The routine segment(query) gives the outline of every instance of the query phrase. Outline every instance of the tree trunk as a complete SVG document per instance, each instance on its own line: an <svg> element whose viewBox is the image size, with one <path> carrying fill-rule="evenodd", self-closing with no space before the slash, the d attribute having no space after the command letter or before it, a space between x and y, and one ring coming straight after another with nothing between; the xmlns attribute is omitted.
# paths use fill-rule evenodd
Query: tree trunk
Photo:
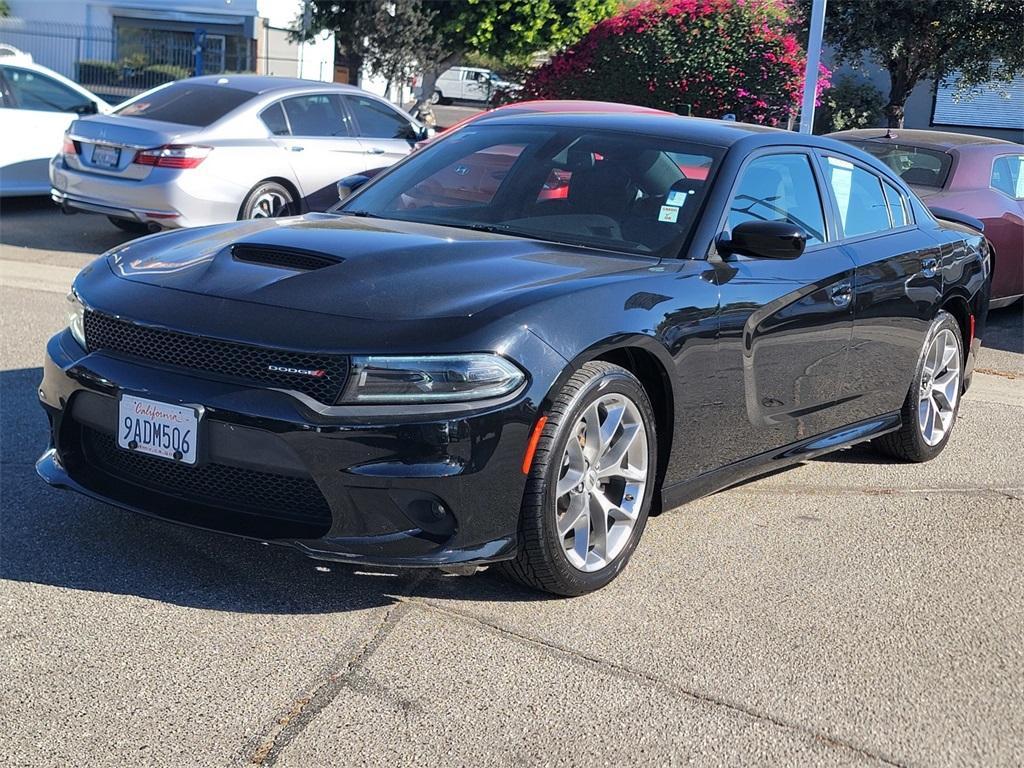
<svg viewBox="0 0 1024 768"><path fill-rule="evenodd" d="M904 56L890 61L887 66L890 76L890 83L889 100L884 110L889 128L903 128L905 115L905 104L916 82L910 75L910 65Z"/></svg>
<svg viewBox="0 0 1024 768"><path fill-rule="evenodd" d="M436 125L436 118L432 109L431 99L434 93L437 79L446 70L457 65L462 60L463 52L457 51L447 55L439 61L428 63L424 68L419 96L410 111L416 117L425 124L431 126Z"/></svg>

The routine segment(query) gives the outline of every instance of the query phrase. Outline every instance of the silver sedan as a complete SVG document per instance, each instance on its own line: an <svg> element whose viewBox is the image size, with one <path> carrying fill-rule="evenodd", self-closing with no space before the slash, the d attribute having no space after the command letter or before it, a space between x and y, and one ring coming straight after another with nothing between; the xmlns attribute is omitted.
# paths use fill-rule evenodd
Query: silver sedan
<svg viewBox="0 0 1024 768"><path fill-rule="evenodd" d="M409 153L416 142L429 136L429 130L386 101L353 86L265 76L235 75L200 77L170 83L137 96L107 115L97 115L75 120L67 131L62 151L50 163L51 197L67 211L106 214L116 226L132 231L195 226L252 218L273 217L325 209L337 200L335 182L342 177L395 162Z"/></svg>

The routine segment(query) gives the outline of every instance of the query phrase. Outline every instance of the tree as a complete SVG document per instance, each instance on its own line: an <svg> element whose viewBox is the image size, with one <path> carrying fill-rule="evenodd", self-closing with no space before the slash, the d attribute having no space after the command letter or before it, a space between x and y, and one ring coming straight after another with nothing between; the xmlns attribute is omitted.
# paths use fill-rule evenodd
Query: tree
<svg viewBox="0 0 1024 768"><path fill-rule="evenodd" d="M890 90L885 110L889 127L903 127L906 100L914 88L924 78L933 78L937 82L955 82L960 89L994 80L1009 80L1024 71L1024 4L1019 0L829 0L826 12L824 39L835 48L837 62L861 63L865 55L870 55L889 71Z"/></svg>
<svg viewBox="0 0 1024 768"><path fill-rule="evenodd" d="M436 11L423 6L421 0L396 0L391 3L379 3L372 14L363 14L358 16L354 25L354 37L360 41L360 49L363 60L373 74L383 76L387 81L386 96L390 97L393 84L403 82L411 78L420 62L433 60L438 56L432 24Z"/></svg>
<svg viewBox="0 0 1024 768"><path fill-rule="evenodd" d="M802 95L805 57L792 31L794 21L786 0L648 0L596 25L584 38L540 68L525 83L523 98L558 98L624 101L680 113L718 118L732 112L739 120L774 125L784 123L796 110ZM827 71L818 86L827 87Z"/></svg>
<svg viewBox="0 0 1024 768"><path fill-rule="evenodd" d="M597 22L613 13L619 0L444 0L429 4L431 38L424 40L424 48L432 55L421 62L424 76L417 109L424 109L433 93L436 79L443 71L458 64L469 51L496 56L521 55L551 47L564 46L576 40ZM340 45L352 46L346 51L362 54L362 40L358 35L369 27L365 20L374 16L385 0L313 0L311 33L321 29L333 30Z"/></svg>

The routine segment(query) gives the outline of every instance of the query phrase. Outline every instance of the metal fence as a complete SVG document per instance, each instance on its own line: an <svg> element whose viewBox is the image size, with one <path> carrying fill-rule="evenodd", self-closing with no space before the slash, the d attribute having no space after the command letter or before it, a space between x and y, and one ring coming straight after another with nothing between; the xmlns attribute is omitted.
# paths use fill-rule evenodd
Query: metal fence
<svg viewBox="0 0 1024 768"><path fill-rule="evenodd" d="M288 45L281 30L263 30L256 40L234 35L208 34L202 29L151 29L140 26L115 25L111 28L51 23L29 22L15 18L0 18L0 41L32 55L35 61L79 83L109 101L116 102L163 83L195 75L262 71L282 69L281 74L293 74L295 70L295 48Z"/></svg>

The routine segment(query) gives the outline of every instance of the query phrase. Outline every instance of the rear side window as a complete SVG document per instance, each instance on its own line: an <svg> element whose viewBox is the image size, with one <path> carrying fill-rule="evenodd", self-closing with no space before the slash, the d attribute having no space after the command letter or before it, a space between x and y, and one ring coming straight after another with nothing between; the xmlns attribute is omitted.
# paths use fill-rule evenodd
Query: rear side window
<svg viewBox="0 0 1024 768"><path fill-rule="evenodd" d="M808 156L802 154L779 154L759 157L751 162L743 171L739 185L730 206L728 225L730 229L749 221L777 221L796 225L804 231L809 245L823 242L825 237L824 217L820 196Z"/></svg>
<svg viewBox="0 0 1024 768"><path fill-rule="evenodd" d="M279 136L285 136L289 135L289 130L281 102L277 102L264 109L260 114L260 118L272 135Z"/></svg>
<svg viewBox="0 0 1024 768"><path fill-rule="evenodd" d="M412 137L410 122L395 111L375 100L363 97L347 97L348 104L354 116L360 137L387 139L408 139Z"/></svg>
<svg viewBox="0 0 1024 768"><path fill-rule="evenodd" d="M255 96L251 92L223 86L194 84L183 80L155 90L116 110L115 114L124 117L143 118L172 123L201 127L209 126Z"/></svg>
<svg viewBox="0 0 1024 768"><path fill-rule="evenodd" d="M288 118L292 135L308 137L340 137L349 135L339 95L331 94L314 94L286 99L282 103Z"/></svg>
<svg viewBox="0 0 1024 768"><path fill-rule="evenodd" d="M1019 200L1024 199L1024 155L1007 155L996 158L993 164L991 178L991 187Z"/></svg>
<svg viewBox="0 0 1024 768"><path fill-rule="evenodd" d="M893 186L887 182L883 182L883 187L891 218L893 227L898 228L909 224L909 217L906 208L905 202L899 191Z"/></svg>
<svg viewBox="0 0 1024 768"><path fill-rule="evenodd" d="M47 76L31 71L13 67L4 67L3 73L16 106L21 109L54 112L72 112L87 105L89 99Z"/></svg>
<svg viewBox="0 0 1024 768"><path fill-rule="evenodd" d="M890 225L888 206L883 192L881 178L848 161L828 156L826 165L829 182L836 200L842 230L844 237L855 237L889 229Z"/></svg>
<svg viewBox="0 0 1024 768"><path fill-rule="evenodd" d="M874 141L851 141L849 143L875 156L891 168L906 183L910 185L933 188L942 188L945 184L953 157L942 151L909 145Z"/></svg>

